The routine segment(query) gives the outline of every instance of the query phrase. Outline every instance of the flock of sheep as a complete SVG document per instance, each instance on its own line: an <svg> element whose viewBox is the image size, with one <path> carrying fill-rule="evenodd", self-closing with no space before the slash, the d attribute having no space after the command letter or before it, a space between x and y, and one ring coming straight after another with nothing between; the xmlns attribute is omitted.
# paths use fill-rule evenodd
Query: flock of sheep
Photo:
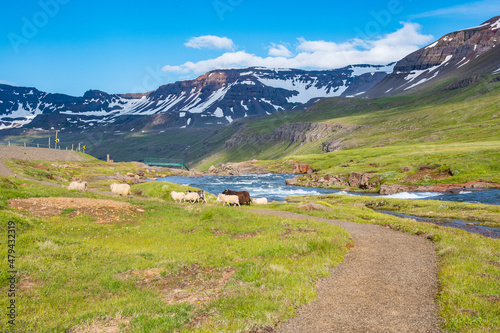
<svg viewBox="0 0 500 333"><path fill-rule="evenodd" d="M120 184L114 183L110 185L111 192L114 194L122 196L126 196L131 195L130 185L126 184ZM88 185L86 181L78 180L80 181L75 181L71 182L67 188L68 190L72 190L87 191L88 187Z"/></svg>
<svg viewBox="0 0 500 333"><path fill-rule="evenodd" d="M219 194L216 201L223 202L223 206L227 205L230 206L232 205L241 207L241 204L246 204L250 205L250 202L257 204L267 204L267 198L251 198L247 191L237 191L225 190L224 192ZM201 190L199 191L195 191L187 190L185 193L181 192L171 191L170 195L175 202L185 202L187 201L193 204L196 202L205 201L206 204L207 202L205 195L205 191Z"/></svg>
<svg viewBox="0 0 500 333"><path fill-rule="evenodd" d="M233 191L228 189L219 194L216 201L223 202L223 206L227 205L230 206L232 205L241 207L241 204L245 204L250 205L250 203L259 204L267 204L268 202L266 198L251 198L248 191ZM171 191L170 195L175 202L184 202L189 201L192 205L196 202L207 202L204 190L195 191L187 190L185 193L181 192ZM130 186L127 184L120 184L114 183L110 185L111 193L122 196L127 196L131 194ZM67 188L69 190L87 191L88 186L86 181L79 180L71 182ZM166 185L161 188L164 190L168 187Z"/></svg>

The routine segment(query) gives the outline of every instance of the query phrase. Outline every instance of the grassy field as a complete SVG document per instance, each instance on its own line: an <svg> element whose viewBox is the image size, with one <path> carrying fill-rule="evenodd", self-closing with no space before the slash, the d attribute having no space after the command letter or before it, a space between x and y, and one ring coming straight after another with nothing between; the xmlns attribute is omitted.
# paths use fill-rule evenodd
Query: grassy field
<svg viewBox="0 0 500 333"><path fill-rule="evenodd" d="M206 205L175 204L168 194L171 190L182 191L187 187L165 182L149 182L132 186L132 193L141 193L135 198L111 197L93 193L83 193L20 179L1 177L0 182L0 214L2 235L7 235L7 220L16 223L18 332L63 332L69 329L82 330L95 328L99 331L106 325L134 332L193 331L248 331L269 327L294 315L295 308L315 298L315 280L328 274L329 269L341 262L351 239L342 229L318 222L282 219L252 213L247 207L240 209L222 208L210 194ZM385 225L409 233L426 237L435 243L440 261L440 292L437 299L444 328L451 332L495 332L500 326L500 312L498 306L500 294L500 241L461 231L376 213L371 208L381 209L431 218L464 218L487 226L500 227L500 212L497 206L433 201L420 201L331 195L327 196L288 198L289 204L271 204L265 208L305 213L296 209L299 203L313 201L332 207L334 212L308 212L314 216ZM91 175L133 172L136 164L121 163L112 167L99 161L72 163L63 168L52 162L5 161L19 174L59 184L64 183L46 175L73 176L92 179ZM14 209L7 203L10 198L66 198L109 199L130 205L129 211L106 208L92 209L64 208L51 215L40 215L35 205L28 209ZM4 250L1 265L0 307L7 304L7 260ZM91 189L108 190L109 180L96 180L88 182ZM99 216L112 216L111 221L102 221ZM6 237L2 236L0 246L6 248ZM7 327L3 320L0 332Z"/></svg>
<svg viewBox="0 0 500 333"><path fill-rule="evenodd" d="M84 198L95 200L109 197L91 193L82 193L18 179L0 178L0 244L2 248L0 302L2 308L7 308L7 221L13 221L16 227L16 326L19 332L65 332L71 329L84 331L91 328L100 331L106 326L126 329L132 332L201 331L246 331L273 325L293 315L297 307L315 298L315 280L326 276L331 268L341 262L350 241L346 232L334 226L310 221L297 221L264 216L239 209L223 208L212 203L205 205L174 204L161 190L162 183L148 183L135 186L143 192L144 197L135 199L111 198L131 205L129 211L105 209L105 216L116 216L118 222L102 223L95 215L96 209L79 214L79 208L66 209L49 216L41 216L29 210L14 210L7 204L10 198L55 197ZM7 331L7 322L2 318L0 331ZM179 185L169 184L167 190L184 188Z"/></svg>
<svg viewBox="0 0 500 333"><path fill-rule="evenodd" d="M145 178L156 178L164 175L169 176L173 174L169 172L161 171L154 167L142 168L134 163L121 163L111 164L95 159L88 162L61 162L39 161L29 161L21 160L7 159L3 162L19 176L47 181L61 185L68 185L73 178L87 181L89 188L98 190L109 191L109 185L118 181L111 179L103 179L107 176L113 177L119 175L124 177L128 173L136 174L138 170L142 170ZM130 178L129 184L133 184L133 179Z"/></svg>

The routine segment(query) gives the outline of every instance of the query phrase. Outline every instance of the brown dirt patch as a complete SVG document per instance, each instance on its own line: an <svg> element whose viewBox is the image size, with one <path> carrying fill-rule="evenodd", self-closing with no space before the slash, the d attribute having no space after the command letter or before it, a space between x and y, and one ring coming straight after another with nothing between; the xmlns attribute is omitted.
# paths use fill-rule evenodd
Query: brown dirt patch
<svg viewBox="0 0 500 333"><path fill-rule="evenodd" d="M17 284L17 288L20 294L25 294L29 293L32 289L33 288L37 287L38 288L42 286L43 286L43 281L35 279L33 276L29 275L21 275Z"/></svg>
<svg viewBox="0 0 500 333"><path fill-rule="evenodd" d="M266 230L257 230L252 232L244 233L235 233L233 234L228 231L223 230L216 228L212 229L211 230L211 231L214 236L226 235L231 235L231 238L236 239L246 239L254 237L265 231Z"/></svg>
<svg viewBox="0 0 500 333"><path fill-rule="evenodd" d="M180 232L184 234L191 234L197 231L195 230L197 229L193 229L189 230L181 230Z"/></svg>
<svg viewBox="0 0 500 333"><path fill-rule="evenodd" d="M212 228L214 229L211 229L212 234L216 236L221 235L228 234L228 232L217 228Z"/></svg>
<svg viewBox="0 0 500 333"><path fill-rule="evenodd" d="M193 264L183 268L179 273L171 274L166 274L159 268L155 268L139 271L135 270L122 273L117 275L117 278L121 280L136 279L136 285L142 288L148 288L156 290L161 294L164 301L169 304L187 303L194 305L205 304L219 297L224 294L223 290L234 274L236 270L233 266L222 269L208 267L206 268L202 267L197 264Z"/></svg>
<svg viewBox="0 0 500 333"><path fill-rule="evenodd" d="M245 239L254 237L258 235L264 231L266 230L256 230L256 231L245 233L240 233L234 234L233 233L232 238L239 239Z"/></svg>
<svg viewBox="0 0 500 333"><path fill-rule="evenodd" d="M281 234L281 237L288 237L294 233L310 233L317 232L317 230L316 229L300 228L293 228L285 227L285 229L284 233Z"/></svg>
<svg viewBox="0 0 500 333"><path fill-rule="evenodd" d="M130 323L130 319L117 314L115 317L107 317L100 319L94 319L92 322L79 325L70 329L68 332L71 333L115 333L122 332Z"/></svg>
<svg viewBox="0 0 500 333"><path fill-rule="evenodd" d="M442 171L438 171L439 166L428 166L424 165L419 167L419 171L406 177L405 180L406 181L412 182L424 180L431 180L429 179L438 180L447 179L453 175L450 169Z"/></svg>
<svg viewBox="0 0 500 333"><path fill-rule="evenodd" d="M139 213L143 213L143 210L129 203L111 200L80 198L49 197L47 198L9 199L9 205L13 208L25 211L35 216L39 216L44 217L61 215L64 209L75 209L69 212L64 216L73 217L80 215L85 215L94 218L97 223L113 223L130 222L134 221L133 216Z"/></svg>
<svg viewBox="0 0 500 333"><path fill-rule="evenodd" d="M500 296L496 295L489 295L479 294L478 297L485 299L489 302L494 303L500 303Z"/></svg>

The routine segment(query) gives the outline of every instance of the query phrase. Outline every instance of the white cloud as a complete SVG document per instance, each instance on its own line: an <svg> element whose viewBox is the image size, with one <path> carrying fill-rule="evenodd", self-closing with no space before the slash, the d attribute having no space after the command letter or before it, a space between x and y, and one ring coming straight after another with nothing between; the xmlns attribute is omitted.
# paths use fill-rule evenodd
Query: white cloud
<svg viewBox="0 0 500 333"><path fill-rule="evenodd" d="M418 18L431 17L452 15L456 17L458 15L462 15L468 18L471 18L471 16L476 16L483 17L487 13L492 13L491 17L495 16L496 14L500 12L500 2L497 0L485 0L445 8L424 12L420 14L410 16L410 19Z"/></svg>
<svg viewBox="0 0 500 333"><path fill-rule="evenodd" d="M283 57L288 58L292 56L292 52L284 45L283 45L272 43L268 53L269 56L278 57Z"/></svg>
<svg viewBox="0 0 500 333"><path fill-rule="evenodd" d="M205 36L193 37L189 39L189 41L184 44L187 47L199 49L204 48L220 49L233 50L234 48L234 44L232 40L226 37L221 37L210 35Z"/></svg>
<svg viewBox="0 0 500 333"><path fill-rule="evenodd" d="M8 81L2 80L0 80L0 84L10 85L12 86L16 86L16 84Z"/></svg>
<svg viewBox="0 0 500 333"><path fill-rule="evenodd" d="M273 44L268 57L262 57L242 51L232 52L227 52L216 58L204 60L197 62L187 62L181 65L175 66L166 65L162 71L182 73L202 74L214 69L239 68L258 66L274 68L334 69L354 64L385 64L399 60L420 47L427 44L435 38L433 36L420 34L420 25L413 23L402 23L403 27L395 32L383 36L376 40L363 40L357 39L339 43L327 41L309 41L303 38L298 39L299 44L296 48L297 53L293 58L290 51L282 45Z"/></svg>

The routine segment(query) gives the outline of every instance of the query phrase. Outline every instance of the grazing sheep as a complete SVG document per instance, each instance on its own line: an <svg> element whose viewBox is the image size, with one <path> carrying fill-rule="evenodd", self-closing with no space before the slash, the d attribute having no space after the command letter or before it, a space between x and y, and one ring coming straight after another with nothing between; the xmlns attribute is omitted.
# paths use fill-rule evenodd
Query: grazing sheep
<svg viewBox="0 0 500 333"><path fill-rule="evenodd" d="M252 202L255 204L267 204L268 202L267 198L252 198Z"/></svg>
<svg viewBox="0 0 500 333"><path fill-rule="evenodd" d="M186 194L196 192L194 193L198 193L199 196L201 201L204 201L206 204L207 202L205 195L205 191L203 190L196 191L188 190L187 189Z"/></svg>
<svg viewBox="0 0 500 333"><path fill-rule="evenodd" d="M130 187L128 184L120 184L114 183L110 185L110 186L112 193L122 196L127 196L131 194Z"/></svg>
<svg viewBox="0 0 500 333"><path fill-rule="evenodd" d="M190 201L192 205L195 202L199 202L200 197L198 193L196 192L191 192L187 194L186 193L184 201Z"/></svg>
<svg viewBox="0 0 500 333"><path fill-rule="evenodd" d="M241 208L240 204L239 199L237 195L229 195L219 194L216 201L221 201L223 202L223 206L227 203L229 207L232 204L237 205Z"/></svg>
<svg viewBox="0 0 500 333"><path fill-rule="evenodd" d="M177 202L178 199L180 204L181 200L184 201L185 199L185 194L181 192L179 192L171 191L171 196L175 203L176 202Z"/></svg>
<svg viewBox="0 0 500 333"><path fill-rule="evenodd" d="M248 191L234 191L227 189L226 190L222 192L222 194L229 195L237 195L239 199L239 203L241 204L245 204L250 205L251 201L251 198Z"/></svg>
<svg viewBox="0 0 500 333"><path fill-rule="evenodd" d="M72 190L87 191L87 182L85 181L81 181L75 181L71 182L67 188L68 190Z"/></svg>

